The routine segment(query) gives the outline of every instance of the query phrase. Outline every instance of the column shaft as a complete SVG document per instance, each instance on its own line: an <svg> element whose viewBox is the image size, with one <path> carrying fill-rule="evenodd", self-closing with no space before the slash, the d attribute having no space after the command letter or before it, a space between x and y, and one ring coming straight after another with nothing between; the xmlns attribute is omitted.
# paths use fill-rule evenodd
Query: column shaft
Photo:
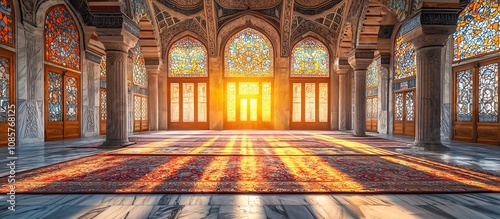
<svg viewBox="0 0 500 219"><path fill-rule="evenodd" d="M354 116L355 114L354 123L354 128L353 132L355 136L366 136L366 70L354 70L355 76L355 98Z"/></svg>
<svg viewBox="0 0 500 219"><path fill-rule="evenodd" d="M168 128L168 119L167 121L168 116L168 112L167 99L168 99L167 92L167 76L163 74L159 76L158 83L158 123L159 121L158 128L161 130L167 130Z"/></svg>
<svg viewBox="0 0 500 219"><path fill-rule="evenodd" d="M440 139L441 106L440 102L441 94L441 77L440 73L441 65L441 54L442 46L434 46L418 49L416 52L417 71L416 84L416 95L417 103L415 112L416 114L416 126L415 145L426 145L426 147L434 145L438 147L442 147Z"/></svg>
<svg viewBox="0 0 500 219"><path fill-rule="evenodd" d="M149 121L150 131L154 131L158 130L158 74L153 73L149 75L149 91L150 89L149 98Z"/></svg>
<svg viewBox="0 0 500 219"><path fill-rule="evenodd" d="M348 79L346 74L340 74L339 77L339 130L347 130L348 113L350 113L348 109L349 109L348 96L349 96Z"/></svg>
<svg viewBox="0 0 500 219"><path fill-rule="evenodd" d="M107 75L106 79L107 85L107 95L106 99L107 103L106 139L106 141L102 146L124 146L129 144L127 128L127 111L128 113L127 104L127 62L126 62L128 54L126 51L112 50L106 50L106 69Z"/></svg>

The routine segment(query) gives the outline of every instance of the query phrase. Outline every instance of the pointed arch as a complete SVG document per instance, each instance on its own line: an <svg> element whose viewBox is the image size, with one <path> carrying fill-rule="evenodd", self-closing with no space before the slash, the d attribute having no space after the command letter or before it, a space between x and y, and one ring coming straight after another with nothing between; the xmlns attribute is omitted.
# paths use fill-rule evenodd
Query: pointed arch
<svg viewBox="0 0 500 219"><path fill-rule="evenodd" d="M47 11L45 15L44 27L45 49L45 60L60 66L67 67L76 70L80 70L81 66L80 34L75 20L65 5L61 4L50 7Z"/></svg>
<svg viewBox="0 0 500 219"><path fill-rule="evenodd" d="M294 46L292 50L291 67L291 77L329 77L329 55L328 48L320 41L312 37L306 37L300 41Z"/></svg>
<svg viewBox="0 0 500 219"><path fill-rule="evenodd" d="M274 57L274 52L273 47L269 39L263 33L251 28L245 28L232 36L225 45L224 56L225 69L224 73L226 77L273 77Z"/></svg>
<svg viewBox="0 0 500 219"><path fill-rule="evenodd" d="M168 77L208 77L208 54L207 50L205 46L202 42L190 36L186 36L173 43L169 50L168 57Z"/></svg>

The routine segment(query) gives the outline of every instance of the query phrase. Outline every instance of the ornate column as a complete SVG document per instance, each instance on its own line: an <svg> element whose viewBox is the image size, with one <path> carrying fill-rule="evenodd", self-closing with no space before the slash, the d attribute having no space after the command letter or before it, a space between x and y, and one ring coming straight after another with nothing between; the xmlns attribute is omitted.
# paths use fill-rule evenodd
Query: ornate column
<svg viewBox="0 0 500 219"><path fill-rule="evenodd" d="M379 82L378 89L378 126L377 128L379 133L388 134L389 102L389 95L390 97L389 89L390 85L389 80L389 71L391 58L391 54L378 54L376 59L378 60L379 75L378 78Z"/></svg>
<svg viewBox="0 0 500 219"><path fill-rule="evenodd" d="M338 109L339 107L338 114L338 130L347 130L348 124L347 126L350 111L349 108L349 98L348 73L350 66L347 59L337 59L335 60L335 64L334 68L335 72L338 76L339 80L338 79L339 87L338 92L339 100Z"/></svg>
<svg viewBox="0 0 500 219"><path fill-rule="evenodd" d="M167 75L164 71L158 75L158 129L161 130L167 130L168 128L168 108L167 103L168 95L167 90L168 86L167 81Z"/></svg>
<svg viewBox="0 0 500 219"><path fill-rule="evenodd" d="M441 9L437 10L423 9L403 27L403 33L405 38L414 45L416 52L417 73L416 78L416 108L415 112L416 118L416 129L415 142L412 144L414 149L430 151L436 151L449 150L447 146L442 145L440 133L441 123L441 67L442 63L441 58L441 52L444 45L449 36L455 32L458 15L458 10L453 9L451 10Z"/></svg>
<svg viewBox="0 0 500 219"><path fill-rule="evenodd" d="M97 33L99 40L104 44L106 55L106 69L107 75L106 79L107 87L107 103L106 140L101 147L123 147L131 144L128 139L127 122L128 118L127 114L128 110L127 103L127 64L128 50L134 46L138 39L139 38L126 30L121 28L107 29L109 28L98 28Z"/></svg>
<svg viewBox="0 0 500 219"><path fill-rule="evenodd" d="M374 56L374 51L366 49L353 49L350 54L348 59L349 63L354 70L355 84L354 111L354 121L353 134L356 136L366 136L366 72L368 67L373 60Z"/></svg>
<svg viewBox="0 0 500 219"><path fill-rule="evenodd" d="M154 131L158 130L158 113L159 107L158 102L159 104L158 93L158 80L159 74L161 71L159 65L146 65L146 69L149 76L148 78L149 82L149 116L149 130Z"/></svg>

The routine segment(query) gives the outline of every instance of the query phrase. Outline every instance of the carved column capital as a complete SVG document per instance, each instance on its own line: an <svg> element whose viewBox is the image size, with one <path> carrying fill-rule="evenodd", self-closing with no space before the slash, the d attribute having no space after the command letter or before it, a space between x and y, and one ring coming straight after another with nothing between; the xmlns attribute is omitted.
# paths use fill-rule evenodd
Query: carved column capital
<svg viewBox="0 0 500 219"><path fill-rule="evenodd" d="M374 50L364 49L353 49L349 54L349 56L348 61L351 67L355 70L366 70L370 64L371 64L374 58Z"/></svg>
<svg viewBox="0 0 500 219"><path fill-rule="evenodd" d="M344 59L336 58L334 62L334 64L333 68L336 74L341 75L347 74L351 67L347 59Z"/></svg>
<svg viewBox="0 0 500 219"><path fill-rule="evenodd" d="M378 68L381 70L389 70L389 69L391 65L391 54L382 54L378 53L375 57L375 58L377 61Z"/></svg>
<svg viewBox="0 0 500 219"><path fill-rule="evenodd" d="M447 9L425 8L420 11L411 19L403 25L402 32L406 41L412 43L416 50L426 47L432 47L434 46L443 47L449 36L456 31L459 9Z"/></svg>
<svg viewBox="0 0 500 219"><path fill-rule="evenodd" d="M128 31L122 28L112 28L114 29L106 28L97 28L96 33L100 42L102 42L107 52L108 51L122 51L128 53L129 49L135 46L139 38L134 35Z"/></svg>

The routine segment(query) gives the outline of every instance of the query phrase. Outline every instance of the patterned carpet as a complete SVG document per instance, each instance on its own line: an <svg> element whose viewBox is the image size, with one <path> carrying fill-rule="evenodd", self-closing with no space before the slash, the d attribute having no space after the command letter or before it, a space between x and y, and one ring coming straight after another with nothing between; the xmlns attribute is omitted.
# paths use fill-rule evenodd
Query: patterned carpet
<svg viewBox="0 0 500 219"><path fill-rule="evenodd" d="M168 138L153 138L141 137L136 145L129 147L17 174L16 193L189 193L193 192L222 193L299 193L330 192L365 193L411 193L500 191L500 177L473 171L395 152L394 148L407 148L405 143L371 137L365 139L342 135L305 133L294 135L244 135L222 136L217 135ZM6 186L2 185L0 192L8 192ZM1 182L8 182L4 176Z"/></svg>

